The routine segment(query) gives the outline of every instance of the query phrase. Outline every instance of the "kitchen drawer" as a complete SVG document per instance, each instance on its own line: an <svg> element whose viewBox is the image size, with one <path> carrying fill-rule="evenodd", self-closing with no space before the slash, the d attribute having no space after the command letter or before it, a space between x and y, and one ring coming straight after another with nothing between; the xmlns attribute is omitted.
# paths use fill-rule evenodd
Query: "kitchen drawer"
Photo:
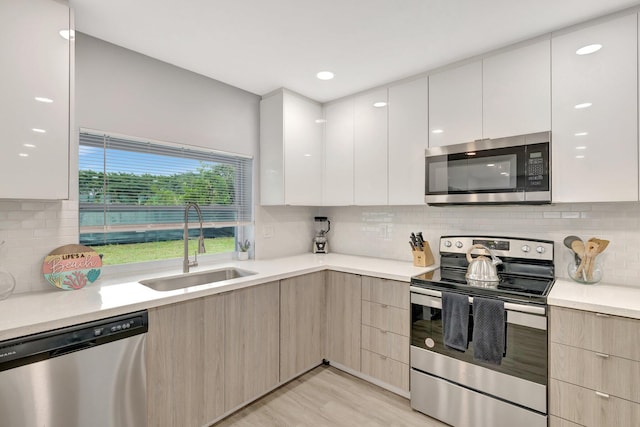
<svg viewBox="0 0 640 427"><path fill-rule="evenodd" d="M380 380L383 382L407 391L409 390L409 365L404 363L399 362L388 357L363 349L361 355L361 369L362 373Z"/></svg>
<svg viewBox="0 0 640 427"><path fill-rule="evenodd" d="M604 394L597 394L596 391L557 380L551 378L549 399L550 405L550 414L587 427L637 427L640 419L640 404Z"/></svg>
<svg viewBox="0 0 640 427"><path fill-rule="evenodd" d="M375 303L362 300L362 324L374 327L386 331L391 332L408 337L410 327L409 310L402 309L384 304Z"/></svg>
<svg viewBox="0 0 640 427"><path fill-rule="evenodd" d="M410 303L409 283L364 276L362 278L362 299L368 301L383 304L408 310Z"/></svg>
<svg viewBox="0 0 640 427"><path fill-rule="evenodd" d="M566 382L584 387L614 396L640 403L640 385L638 381L640 377L640 362L555 343L550 346L550 377Z"/></svg>
<svg viewBox="0 0 640 427"><path fill-rule="evenodd" d="M640 320L570 309L551 307L550 318L551 325L549 330L551 342L559 343L634 360L640 361Z"/></svg>
<svg viewBox="0 0 640 427"><path fill-rule="evenodd" d="M404 336L369 326L363 324L362 329L362 348L403 363L409 364L409 347L410 349L409 337Z"/></svg>
<svg viewBox="0 0 640 427"><path fill-rule="evenodd" d="M579 424L574 423L564 419L553 416L549 416L549 427L584 427Z"/></svg>

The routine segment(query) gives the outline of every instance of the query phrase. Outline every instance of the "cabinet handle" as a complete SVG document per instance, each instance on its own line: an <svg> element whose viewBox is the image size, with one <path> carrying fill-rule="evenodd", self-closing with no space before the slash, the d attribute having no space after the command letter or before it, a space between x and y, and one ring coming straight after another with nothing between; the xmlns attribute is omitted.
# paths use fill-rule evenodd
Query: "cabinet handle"
<svg viewBox="0 0 640 427"><path fill-rule="evenodd" d="M609 394L604 393L596 391L595 394L600 397L605 398L609 399L608 398L610 397Z"/></svg>
<svg viewBox="0 0 640 427"><path fill-rule="evenodd" d="M596 356L603 358L609 358L609 355L607 354L601 353L597 353L596 351Z"/></svg>
<svg viewBox="0 0 640 427"><path fill-rule="evenodd" d="M386 309L387 307L388 309L388 305L386 304L382 304L381 307Z"/></svg>
<svg viewBox="0 0 640 427"><path fill-rule="evenodd" d="M379 331L383 334L386 334L387 332L387 331L382 329Z"/></svg>
<svg viewBox="0 0 640 427"><path fill-rule="evenodd" d="M603 318L607 318L611 317L610 315L602 313L596 313L596 316L599 317Z"/></svg>

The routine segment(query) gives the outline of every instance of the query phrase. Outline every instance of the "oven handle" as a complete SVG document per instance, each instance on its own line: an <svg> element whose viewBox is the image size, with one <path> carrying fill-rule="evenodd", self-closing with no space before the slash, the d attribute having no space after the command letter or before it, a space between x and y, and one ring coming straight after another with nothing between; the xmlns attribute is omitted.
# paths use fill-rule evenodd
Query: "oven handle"
<svg viewBox="0 0 640 427"><path fill-rule="evenodd" d="M507 318L507 323L516 324L527 327L543 330L547 330L547 320L545 315L546 311L544 307L537 307L526 305L510 303L504 302ZM437 291L411 287L411 303L423 306L442 309L441 293ZM473 298L469 296L469 303L473 304Z"/></svg>

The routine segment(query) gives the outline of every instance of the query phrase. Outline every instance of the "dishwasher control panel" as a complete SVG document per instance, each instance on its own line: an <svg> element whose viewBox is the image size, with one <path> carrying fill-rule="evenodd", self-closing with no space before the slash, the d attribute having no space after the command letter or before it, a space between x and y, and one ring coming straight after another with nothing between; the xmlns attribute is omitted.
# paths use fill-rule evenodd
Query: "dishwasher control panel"
<svg viewBox="0 0 640 427"><path fill-rule="evenodd" d="M35 334L0 342L0 371L9 369L26 364L97 346L128 337L148 332L148 315L147 310L85 323L45 332Z"/></svg>

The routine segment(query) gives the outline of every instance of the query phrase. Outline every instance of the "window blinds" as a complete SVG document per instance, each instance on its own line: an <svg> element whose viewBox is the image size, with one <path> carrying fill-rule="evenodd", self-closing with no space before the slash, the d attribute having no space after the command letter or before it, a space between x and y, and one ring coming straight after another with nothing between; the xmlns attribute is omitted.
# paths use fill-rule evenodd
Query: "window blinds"
<svg viewBox="0 0 640 427"><path fill-rule="evenodd" d="M252 159L245 157L169 144L164 144L124 137L81 131L79 151L79 181L80 233L134 232L183 228L184 219L184 206L188 201L200 204L206 228L218 228L245 225L252 221ZM197 222L194 210L190 211L190 222Z"/></svg>

